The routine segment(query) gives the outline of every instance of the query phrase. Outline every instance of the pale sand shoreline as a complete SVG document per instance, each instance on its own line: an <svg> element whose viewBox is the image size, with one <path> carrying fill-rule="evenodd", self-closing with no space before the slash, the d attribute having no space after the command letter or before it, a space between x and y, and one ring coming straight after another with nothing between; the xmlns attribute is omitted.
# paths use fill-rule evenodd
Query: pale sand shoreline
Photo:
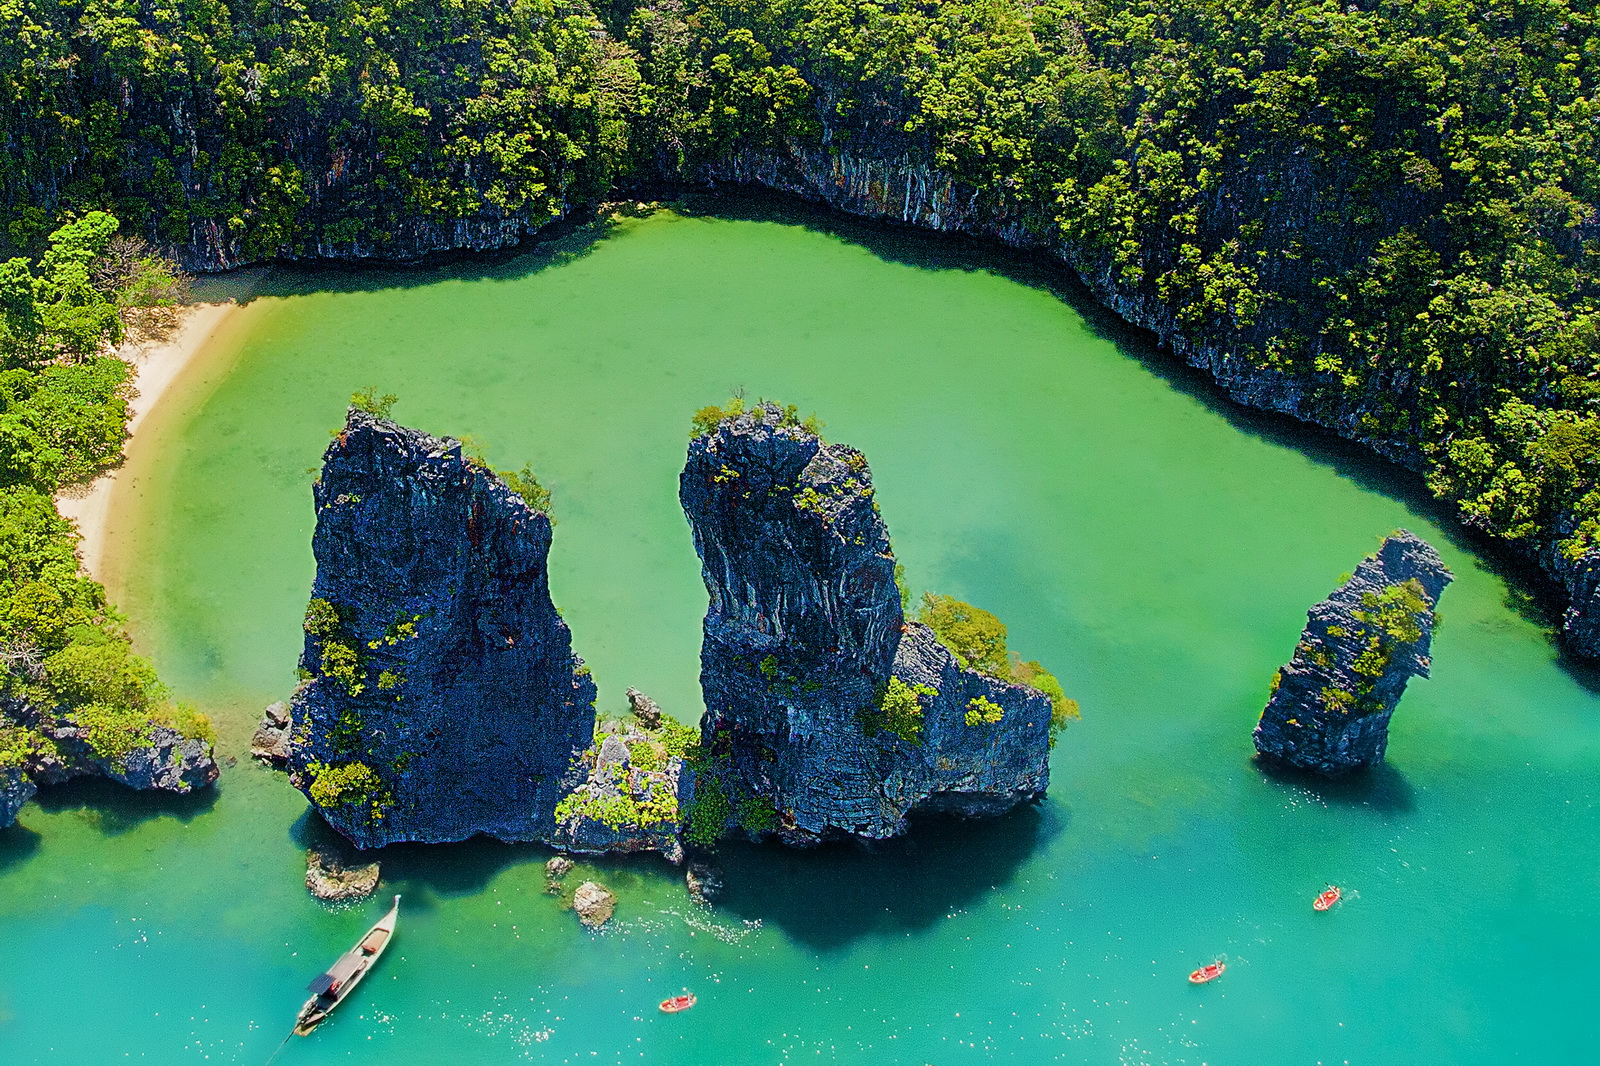
<svg viewBox="0 0 1600 1066"><path fill-rule="evenodd" d="M133 366L136 394L130 403L129 435L123 446L125 456L141 423L241 305L232 301L194 305L184 311L180 325L166 341L124 348L118 354ZM70 487L56 497L57 511L76 524L82 540L78 551L84 567L91 575L103 579L102 568L114 489L122 467L106 472L87 485Z"/></svg>

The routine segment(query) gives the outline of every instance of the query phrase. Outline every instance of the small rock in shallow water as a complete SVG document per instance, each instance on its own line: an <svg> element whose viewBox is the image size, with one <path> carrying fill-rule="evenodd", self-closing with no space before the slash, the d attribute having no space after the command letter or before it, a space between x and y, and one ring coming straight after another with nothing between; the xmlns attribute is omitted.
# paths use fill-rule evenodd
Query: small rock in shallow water
<svg viewBox="0 0 1600 1066"><path fill-rule="evenodd" d="M699 861L693 861L688 864L686 872L686 882L689 895L695 902L709 904L714 902L721 895L723 888L723 879L721 871L711 864Z"/></svg>
<svg viewBox="0 0 1600 1066"><path fill-rule="evenodd" d="M379 881L380 867L377 862L349 866L336 848L319 844L308 851L306 885L315 897L327 901L346 901L364 898L374 893Z"/></svg>
<svg viewBox="0 0 1600 1066"><path fill-rule="evenodd" d="M289 734L290 720L287 703L278 702L266 707L261 721L251 740L251 753L253 757L271 766L280 767L284 765L289 755Z"/></svg>
<svg viewBox="0 0 1600 1066"><path fill-rule="evenodd" d="M583 924L591 928L600 928L615 914L616 896L598 883L586 880L576 891L573 902L573 906Z"/></svg>
<svg viewBox="0 0 1600 1066"><path fill-rule="evenodd" d="M545 866L546 876L552 880L558 880L562 878L573 869L574 865L573 861L567 857L558 855L550 859Z"/></svg>
<svg viewBox="0 0 1600 1066"><path fill-rule="evenodd" d="M625 692L632 712L642 726L648 729L659 729L662 721L662 711L658 704L652 699L638 690L630 687Z"/></svg>

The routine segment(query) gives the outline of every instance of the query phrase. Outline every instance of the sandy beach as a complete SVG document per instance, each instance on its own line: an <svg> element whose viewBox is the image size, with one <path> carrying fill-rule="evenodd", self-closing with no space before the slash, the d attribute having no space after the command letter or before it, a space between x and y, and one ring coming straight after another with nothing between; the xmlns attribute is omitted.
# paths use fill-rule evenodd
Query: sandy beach
<svg viewBox="0 0 1600 1066"><path fill-rule="evenodd" d="M180 325L167 340L124 347L118 354L133 366L136 393L130 404L129 437L124 446L125 454L142 422L240 305L231 301L195 305L185 310ZM75 522L82 537L79 554L88 573L103 578L101 571L113 491L122 470L120 466L105 473L86 486L70 487L55 499L58 512Z"/></svg>

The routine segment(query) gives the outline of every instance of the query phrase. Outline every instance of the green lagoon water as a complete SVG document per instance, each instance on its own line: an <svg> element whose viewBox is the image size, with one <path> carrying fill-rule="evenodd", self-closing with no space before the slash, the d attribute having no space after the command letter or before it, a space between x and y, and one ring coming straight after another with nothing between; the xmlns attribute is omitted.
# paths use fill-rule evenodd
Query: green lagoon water
<svg viewBox="0 0 1600 1066"><path fill-rule="evenodd" d="M119 502L113 588L175 693L218 718L226 751L240 756L260 707L290 690L311 569L309 480L350 392L369 383L401 394L398 417L435 432L474 434L503 468L530 461L556 493L553 592L599 682L603 710L634 684L686 721L699 714L697 650L705 590L675 494L690 412L739 388L819 412L831 437L864 448L910 580L989 607L1009 622L1014 648L1055 668L1085 711L1055 749L1049 801L991 824L924 826L910 841L871 851L728 848L726 901L709 911L688 904L676 870L646 859L580 866L619 891L618 919L591 935L543 889L544 849L487 843L390 849L384 875L406 898L397 945L340 1016L280 1056L293 1064L740 1063L1486 1064L1595 1062L1600 872L1600 701L1561 666L1539 626L1508 606L1507 584L1389 475L1311 437L1242 416L1131 342L1094 326L1020 267L931 240L785 223L662 213L503 264L406 273L278 274L140 435ZM240 759L211 798L175 802L86 787L53 791L0 840L0 1063L263 1063L286 1031L306 984L387 902L324 909L301 887L307 804L284 780ZM1248 739L1274 669L1289 656L1308 608L1391 529L1404 524L1433 540L1454 570L1430 681L1415 681L1394 721L1387 768L1363 781L1324 788L1262 775ZM655 1002L686 987L700 996L693 1012L661 1016ZM1348 888L1344 906L1315 915L1310 900L1330 880ZM1220 956L1230 961L1223 980L1192 988L1187 971Z"/></svg>

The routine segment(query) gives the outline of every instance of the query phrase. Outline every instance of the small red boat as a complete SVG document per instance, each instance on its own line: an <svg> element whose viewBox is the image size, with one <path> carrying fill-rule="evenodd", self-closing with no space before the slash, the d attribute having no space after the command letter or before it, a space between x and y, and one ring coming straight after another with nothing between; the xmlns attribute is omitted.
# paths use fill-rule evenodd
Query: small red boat
<svg viewBox="0 0 1600 1066"><path fill-rule="evenodd" d="M697 1001L695 996L691 993L668 998L660 1003L659 1008L663 1013L677 1013L694 1006Z"/></svg>
<svg viewBox="0 0 1600 1066"><path fill-rule="evenodd" d="M1317 896L1313 904L1315 911L1327 911L1341 900L1342 893L1340 887L1330 885L1327 889Z"/></svg>
<svg viewBox="0 0 1600 1066"><path fill-rule="evenodd" d="M1201 984L1209 982L1220 976L1226 969L1225 964L1219 960L1193 971L1189 976L1189 982L1196 984Z"/></svg>

